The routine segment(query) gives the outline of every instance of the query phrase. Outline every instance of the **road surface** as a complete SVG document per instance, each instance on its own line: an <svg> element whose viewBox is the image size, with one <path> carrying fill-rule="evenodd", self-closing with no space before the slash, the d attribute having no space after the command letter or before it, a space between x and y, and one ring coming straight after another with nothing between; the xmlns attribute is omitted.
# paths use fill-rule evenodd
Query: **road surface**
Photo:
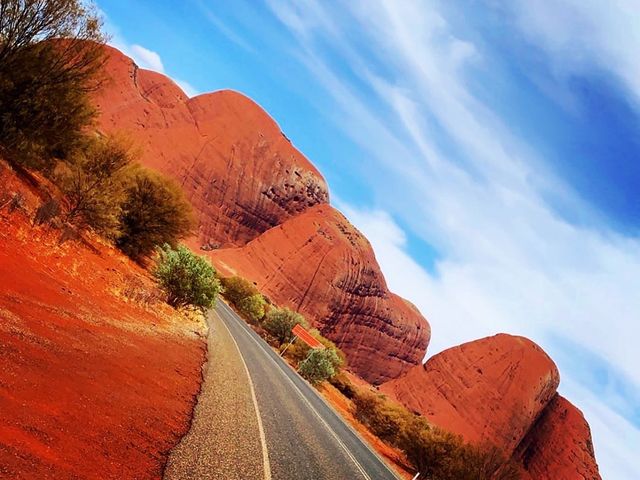
<svg viewBox="0 0 640 480"><path fill-rule="evenodd" d="M209 356L202 389L195 411L191 430L171 453L165 477L170 480L192 478L212 479L319 480L323 479L352 480L394 480L398 478L382 461L324 401L314 389L302 379L256 334L223 302L219 301L210 315Z"/></svg>

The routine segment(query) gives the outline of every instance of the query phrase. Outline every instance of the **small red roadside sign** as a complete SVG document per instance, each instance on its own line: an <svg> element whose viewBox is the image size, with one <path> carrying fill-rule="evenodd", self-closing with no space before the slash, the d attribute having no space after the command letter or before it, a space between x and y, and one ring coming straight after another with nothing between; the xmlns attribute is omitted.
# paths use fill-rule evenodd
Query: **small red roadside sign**
<svg viewBox="0 0 640 480"><path fill-rule="evenodd" d="M320 349L324 348L324 345L314 337L303 327L299 324L296 324L292 331L293 335L299 338L313 349Z"/></svg>

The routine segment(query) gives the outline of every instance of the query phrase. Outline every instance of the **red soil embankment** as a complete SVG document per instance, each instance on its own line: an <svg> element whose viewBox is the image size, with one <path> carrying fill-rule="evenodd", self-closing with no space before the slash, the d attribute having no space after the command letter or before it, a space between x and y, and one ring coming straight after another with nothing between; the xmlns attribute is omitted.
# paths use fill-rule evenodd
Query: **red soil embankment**
<svg viewBox="0 0 640 480"><path fill-rule="evenodd" d="M184 319L161 301L152 281L144 271L110 247L94 243L95 251L74 241L58 246L59 232L43 227L32 227L29 219L36 204L35 197L0 164L0 193L14 193L16 186L25 196L25 212L0 209L0 478L23 479L39 478L134 479L160 478L168 451L188 429L195 396L198 392L204 355L203 326L196 321Z"/></svg>

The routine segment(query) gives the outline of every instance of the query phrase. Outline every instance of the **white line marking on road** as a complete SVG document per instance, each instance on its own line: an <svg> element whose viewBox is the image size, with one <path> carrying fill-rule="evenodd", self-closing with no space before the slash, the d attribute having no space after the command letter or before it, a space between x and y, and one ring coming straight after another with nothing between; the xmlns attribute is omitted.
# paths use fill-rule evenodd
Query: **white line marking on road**
<svg viewBox="0 0 640 480"><path fill-rule="evenodd" d="M319 413L289 376L285 372L280 364L276 362L269 356L268 356L278 367L278 368L283 374L286 379L291 383L295 390L302 399L335 439L355 465L365 479L372 480L371 478L335 432L327 422L322 417ZM248 335L251 340L256 343L261 350L268 354L268 352L263 345L260 344L244 327L243 329ZM221 302L225 309L235 314L225 303Z"/></svg>
<svg viewBox="0 0 640 480"><path fill-rule="evenodd" d="M256 395L255 392L252 379L248 368L241 351L233 335L222 318L213 310L229 334L236 347L237 350L240 357L249 380L249 385L256 414L262 450L263 460L263 464L265 480L271 480L271 472L265 433L262 422Z"/></svg>

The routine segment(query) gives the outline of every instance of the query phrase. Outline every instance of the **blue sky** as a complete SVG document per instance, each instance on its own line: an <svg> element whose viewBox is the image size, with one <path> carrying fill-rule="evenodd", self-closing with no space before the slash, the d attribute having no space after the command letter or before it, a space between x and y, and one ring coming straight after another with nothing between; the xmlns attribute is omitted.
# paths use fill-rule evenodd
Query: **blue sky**
<svg viewBox="0 0 640 480"><path fill-rule="evenodd" d="M545 348L561 367L561 392L584 411L593 431L597 456L605 479L639 479L637 456L640 440L640 350L636 346L640 328L640 2L628 0L529 0L453 2L397 0L323 1L252 0L179 2L98 0L113 42L141 66L167 73L191 95L223 88L237 89L259 102L278 122L291 141L321 169L330 184L332 200L370 239L392 289L415 302L432 324L433 338L428 355L457 344L501 331L528 336Z"/></svg>

